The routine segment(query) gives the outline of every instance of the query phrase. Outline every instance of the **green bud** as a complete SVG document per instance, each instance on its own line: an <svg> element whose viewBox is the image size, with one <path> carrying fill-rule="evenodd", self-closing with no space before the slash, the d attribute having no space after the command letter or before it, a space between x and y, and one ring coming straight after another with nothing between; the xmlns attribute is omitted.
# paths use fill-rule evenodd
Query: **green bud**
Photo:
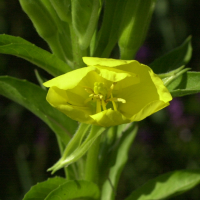
<svg viewBox="0 0 200 200"><path fill-rule="evenodd" d="M91 41L93 35L95 31L97 25L99 13L101 6L100 0L73 0L72 2L71 0L72 6L72 24L75 32L78 37L78 39L79 45L82 50L86 49L89 45Z"/></svg>
<svg viewBox="0 0 200 200"><path fill-rule="evenodd" d="M56 11L58 15L61 20L66 22L71 23L71 0L50 0L51 3Z"/></svg>
<svg viewBox="0 0 200 200"><path fill-rule="evenodd" d="M57 27L58 34L56 39L55 41L55 37L53 41L51 40L49 40L47 41L55 53L59 51L56 48L56 46L60 46L60 51L59 55L56 55L65 61L70 65L72 65L69 63L71 63L73 59L72 52L71 36L70 33L69 24L61 19L58 14L54 6L54 4L58 5L60 1L61 2L66 3L67 5L67 1L59 0L55 2L57 3L52 4L53 0L51 2L48 0L40 0L49 12ZM54 45L54 40L55 42L55 44ZM62 54L63 56L60 55Z"/></svg>
<svg viewBox="0 0 200 200"><path fill-rule="evenodd" d="M20 0L20 3L23 9L28 16L31 20L39 35L47 42L50 47L50 48L55 55L65 62L69 64L71 64L73 57L72 59L72 54L71 49L72 49L69 26L66 22L62 21L61 21L49 0Z"/></svg>
<svg viewBox="0 0 200 200"><path fill-rule="evenodd" d="M57 28L54 21L46 8L40 1L32 0L20 0L20 3L24 12L28 15L32 22L38 33L41 37L46 38L52 37L52 35L55 35L57 31Z"/></svg>
<svg viewBox="0 0 200 200"><path fill-rule="evenodd" d="M124 10L127 0L107 0L105 3L104 7L103 18L102 22L101 27L98 33L94 50L92 51L92 55L96 57L105 57L105 58L109 57L113 49L117 43L118 42L120 27L121 22L123 14L124 14L123 10Z"/></svg>
<svg viewBox="0 0 200 200"><path fill-rule="evenodd" d="M136 53L142 44L145 38L149 25L151 18L155 5L156 0L128 0L126 6L124 10L124 14L123 19L121 24L121 28L119 40L119 45L121 57L121 59L133 59Z"/></svg>

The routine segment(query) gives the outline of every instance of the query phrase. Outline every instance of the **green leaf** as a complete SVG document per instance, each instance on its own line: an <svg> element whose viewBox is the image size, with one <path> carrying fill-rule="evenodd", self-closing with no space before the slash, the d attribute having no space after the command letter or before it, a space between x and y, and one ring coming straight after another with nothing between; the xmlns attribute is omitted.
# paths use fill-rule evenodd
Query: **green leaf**
<svg viewBox="0 0 200 200"><path fill-rule="evenodd" d="M77 126L76 122L54 108L46 101L46 96L47 92L36 85L29 82L25 80L21 80L14 78L5 76L1 76L3 77L0 77L0 94L16 102L25 107L35 114L37 116L43 120L61 139L64 144L68 143L71 137L72 133L74 133Z"/></svg>
<svg viewBox="0 0 200 200"><path fill-rule="evenodd" d="M77 34L79 40L79 44L82 50L86 49L89 45L96 28L98 20L99 12L100 8L101 10L101 5L100 0L73 0L72 2L71 0L72 8L72 24L76 34Z"/></svg>
<svg viewBox="0 0 200 200"><path fill-rule="evenodd" d="M160 176L156 178L149 181L141 187L133 192L129 197L124 200L140 200L161 199L165 199L174 196L176 196L189 190L194 187L198 184L200 183L200 170L181 170L179 171L171 172Z"/></svg>
<svg viewBox="0 0 200 200"><path fill-rule="evenodd" d="M64 62L54 55L44 50L25 40L19 37L16 37L3 34L4 35L0 35L0 53L13 55L25 59L30 62L45 70L54 76L57 76L67 72L71 71L71 68Z"/></svg>
<svg viewBox="0 0 200 200"><path fill-rule="evenodd" d="M71 21L71 0L50 0L50 1L52 4L60 19L63 21L70 23Z"/></svg>
<svg viewBox="0 0 200 200"><path fill-rule="evenodd" d="M183 68L186 66L182 66L180 67L175 70L168 72L170 73L161 74L157 75L161 78L162 78L162 80L165 86L168 86L169 85L176 79L191 69L192 68Z"/></svg>
<svg viewBox="0 0 200 200"><path fill-rule="evenodd" d="M98 199L100 195L100 193L99 189L97 185L91 182L83 180L77 180L73 181L69 181L61 185L60 185L45 198L45 200L68 200L80 198L85 198Z"/></svg>
<svg viewBox="0 0 200 200"><path fill-rule="evenodd" d="M181 76L180 76L167 86L168 90L169 90L173 97L177 97L194 94L200 92L200 72L189 72L185 73Z"/></svg>
<svg viewBox="0 0 200 200"><path fill-rule="evenodd" d="M119 25L122 19L123 11L127 0L108 0L110 1L106 1L104 9L103 21L101 27L101 28L97 35L97 42L95 51L93 56L102 57L109 57L111 52L116 44L118 40L120 27Z"/></svg>
<svg viewBox="0 0 200 200"><path fill-rule="evenodd" d="M120 55L121 59L132 60L135 56L135 55L142 44L146 36L147 31L151 20L152 14L154 10L156 0L145 0L147 1L141 0L127 0L126 6L124 10L123 17L121 22L119 42L118 42L120 50Z"/></svg>
<svg viewBox="0 0 200 200"><path fill-rule="evenodd" d="M106 128L93 125L90 132L89 133L85 139L85 135L90 125L82 124L77 131L74 136L70 141L69 145L66 148L60 160L56 163L50 168L49 167L48 171L52 171L52 173L78 160L79 159L86 153L93 143L98 137L101 134L106 130ZM82 137L80 137L81 135L82 132ZM85 131L84 129L85 127Z"/></svg>
<svg viewBox="0 0 200 200"><path fill-rule="evenodd" d="M55 23L52 17L41 1L27 0L19 0L19 2L21 6L24 11L31 19L34 25L34 26L41 37L51 37L56 34L57 30Z"/></svg>
<svg viewBox="0 0 200 200"><path fill-rule="evenodd" d="M51 178L46 181L39 183L31 188L25 195L23 199L24 200L44 200L48 195L51 192L57 188L62 184L66 182L67 180L63 178L59 177L53 177L55 178Z"/></svg>
<svg viewBox="0 0 200 200"><path fill-rule="evenodd" d="M47 8L48 15L49 13L54 22L54 27L56 27L57 32L54 36L50 37L43 37L49 45L53 53L57 56L62 60L70 65L70 67L73 67L71 62L73 61L72 50L72 42L70 33L69 24L66 22L60 19L59 15L56 11L57 6L58 8L59 1L57 0L56 3L54 2L47 0L41 0L39 1L31 0L32 5L38 4L41 8L44 4L43 13ZM67 14L67 9L70 15L71 14L70 9L71 6L69 0L65 1L61 0L60 3L60 7L62 7L64 12L65 9L65 14ZM38 25L34 23L34 19L29 15L29 16L34 24L34 25ZM39 29L44 28L40 26L37 30L39 34ZM37 8L35 11L35 8L32 12L37 13ZM33 9L32 7L31 5L31 9ZM56 4L56 8L55 5L55 3ZM41 15L40 18L42 17Z"/></svg>
<svg viewBox="0 0 200 200"><path fill-rule="evenodd" d="M164 73L175 69L187 64L190 60L192 55L191 36L189 36L184 42L183 44L178 47L174 49L170 52L161 57L160 57L150 64L150 66L154 71L154 72L158 74L160 73Z"/></svg>
<svg viewBox="0 0 200 200"><path fill-rule="evenodd" d="M72 59L71 44L69 28L68 24L60 20L60 19L49 1L50 0L42 0L38 1L32 0L19 0L21 7L31 20L38 33L48 44L52 52L59 58L65 62L69 64L71 64Z"/></svg>
<svg viewBox="0 0 200 200"><path fill-rule="evenodd" d="M115 193L119 179L121 173L128 159L128 152L133 141L136 135L138 128L135 124L132 124L128 129L128 130L124 132L121 136L117 142L117 145L112 149L112 153L110 157L105 157L105 162L106 160L109 165L109 169L110 167L108 178L109 176L109 180L107 179L104 183L102 189L102 193L101 200L113 200L115 197ZM105 167L103 163L102 167Z"/></svg>

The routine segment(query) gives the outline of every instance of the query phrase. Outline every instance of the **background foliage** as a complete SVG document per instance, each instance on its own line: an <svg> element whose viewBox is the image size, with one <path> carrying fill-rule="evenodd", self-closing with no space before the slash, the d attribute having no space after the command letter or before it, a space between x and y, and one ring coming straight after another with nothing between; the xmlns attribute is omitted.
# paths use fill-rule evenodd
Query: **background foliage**
<svg viewBox="0 0 200 200"><path fill-rule="evenodd" d="M200 159L199 155L200 147L200 124L198 123L200 119L200 94L173 99L169 107L153 115L140 123L140 130L130 152L130 161L126 167L120 182L117 198L122 199L130 193L132 189L140 186L148 180L168 171L183 169L195 169L200 167ZM22 199L23 194L34 184L44 180L52 176L45 170L56 161L59 155L55 136L45 124L38 118L24 108L5 98L0 95L0 128L1 132L0 137L0 199L5 200ZM148 64L158 57L181 44L185 40L188 35L192 35L193 53L192 59L188 65L194 71L200 71L200 29L197 28L200 21L199 14L200 2L196 0L158 0L156 8L147 38L137 55L137 59L141 62ZM19 36L43 48L48 50L46 43L38 36L30 21L21 8L18 1L14 0L0 0L0 33L5 33L16 36ZM32 82L37 83L34 71L36 67L28 62L12 56L0 55L0 75L8 75L28 80ZM184 200L200 199L199 185L196 188L185 194L174 198ZM62 171L58 171L56 175L62 175ZM41 69L39 73L45 73ZM44 76L51 78L48 74Z"/></svg>

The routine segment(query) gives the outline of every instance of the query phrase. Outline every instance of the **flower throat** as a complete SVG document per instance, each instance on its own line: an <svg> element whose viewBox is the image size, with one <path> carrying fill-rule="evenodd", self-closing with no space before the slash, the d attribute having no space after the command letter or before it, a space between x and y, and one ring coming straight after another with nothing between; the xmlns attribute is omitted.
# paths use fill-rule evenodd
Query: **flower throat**
<svg viewBox="0 0 200 200"><path fill-rule="evenodd" d="M102 111L102 107L104 111L107 110L107 107L106 107L109 102L111 102L115 111L117 111L117 107L116 102L126 103L126 100L121 98L117 98L113 97L113 96L112 92L116 83L112 83L111 87L109 88L107 88L103 82L95 82L94 85L93 89L86 87L85 86L85 91L91 95L88 96L90 97L86 99L84 103L86 104L87 103L91 101L97 102L96 103L96 113L98 113Z"/></svg>

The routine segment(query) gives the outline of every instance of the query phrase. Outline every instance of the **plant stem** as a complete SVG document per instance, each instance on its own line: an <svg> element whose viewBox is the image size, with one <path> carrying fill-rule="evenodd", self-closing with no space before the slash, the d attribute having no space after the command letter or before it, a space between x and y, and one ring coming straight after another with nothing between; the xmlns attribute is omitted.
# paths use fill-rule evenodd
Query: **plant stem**
<svg viewBox="0 0 200 200"><path fill-rule="evenodd" d="M101 134L95 141L89 150L87 154L87 157L85 171L85 180L92 181L96 183L98 183L99 169L98 170L99 162L98 164L99 158L98 159L99 153L99 149L101 138ZM92 126L92 131L94 131L93 127Z"/></svg>
<svg viewBox="0 0 200 200"><path fill-rule="evenodd" d="M60 152L61 157L63 153L65 148L62 142L62 141L59 136L57 136L57 140ZM66 178L68 177L68 170L65 166L64 170Z"/></svg>

